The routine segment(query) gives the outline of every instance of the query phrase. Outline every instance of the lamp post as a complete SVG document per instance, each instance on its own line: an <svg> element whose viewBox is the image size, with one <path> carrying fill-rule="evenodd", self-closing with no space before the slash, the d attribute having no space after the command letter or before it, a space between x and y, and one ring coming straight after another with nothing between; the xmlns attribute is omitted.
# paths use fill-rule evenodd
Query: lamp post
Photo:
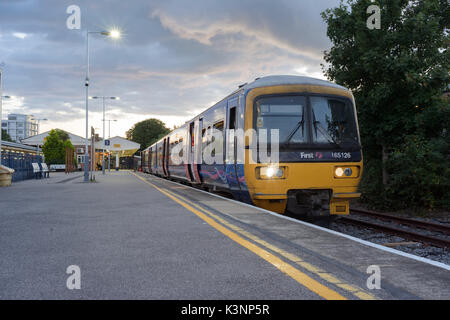
<svg viewBox="0 0 450 320"><path fill-rule="evenodd" d="M89 34L99 34L104 36L108 36L114 38L120 38L120 33L118 30L106 31L91 31L87 30L86 33L86 77L85 81L86 95L86 143L85 148L84 171L84 182L89 182L89 157L88 148L89 140L88 111L89 89L89 62L90 64L89 55Z"/></svg>
<svg viewBox="0 0 450 320"><path fill-rule="evenodd" d="M118 121L114 119L110 119L108 120L104 120L104 122L107 121L109 122L109 130L108 139L110 139L110 127L111 121L117 122ZM109 152L108 159L108 170L110 173L110 156L111 156Z"/></svg>
<svg viewBox="0 0 450 320"><path fill-rule="evenodd" d="M103 151L102 170L102 174L105 174L105 99L118 100L121 98L117 97L99 96L95 96L91 98L94 99L102 99L103 101L103 120L102 118L103 124Z"/></svg>
<svg viewBox="0 0 450 320"><path fill-rule="evenodd" d="M40 120L41 121L45 121L49 120L46 118L38 119L34 118L30 119L33 120L37 121L37 136L39 133ZM37 153L38 157L40 155L39 148L39 142L37 145Z"/></svg>
<svg viewBox="0 0 450 320"><path fill-rule="evenodd" d="M2 84L1 79L2 75L2 71L0 68L0 166L2 162L1 158L2 152L2 102L3 98L6 99L10 99L13 97L9 96L1 96L2 89L1 84Z"/></svg>

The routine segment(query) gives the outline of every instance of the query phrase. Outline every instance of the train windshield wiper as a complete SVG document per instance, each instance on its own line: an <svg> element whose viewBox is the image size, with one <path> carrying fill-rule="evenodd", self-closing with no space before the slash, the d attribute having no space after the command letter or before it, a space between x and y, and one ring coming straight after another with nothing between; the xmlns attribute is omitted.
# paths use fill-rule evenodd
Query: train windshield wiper
<svg viewBox="0 0 450 320"><path fill-rule="evenodd" d="M303 133L304 129L304 114L302 114L302 118L301 121L299 121L294 129L288 136L285 143L287 145L289 145L290 142L293 137L299 129L301 126L302 130Z"/></svg>
<svg viewBox="0 0 450 320"><path fill-rule="evenodd" d="M327 131L321 124L320 121L315 120L313 123L314 123L314 125L315 129L319 129L319 130L326 139L330 142L334 144L340 148L340 146L335 140Z"/></svg>

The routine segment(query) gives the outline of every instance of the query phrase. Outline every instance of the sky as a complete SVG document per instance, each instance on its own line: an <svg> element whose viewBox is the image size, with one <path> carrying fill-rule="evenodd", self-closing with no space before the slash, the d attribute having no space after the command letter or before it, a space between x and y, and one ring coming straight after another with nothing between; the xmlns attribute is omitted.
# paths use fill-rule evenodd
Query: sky
<svg viewBox="0 0 450 320"><path fill-rule="evenodd" d="M115 28L122 30L122 38L117 40L94 34L90 36L90 96L119 96L120 100L106 100L106 119L116 119L111 125L111 136L122 135L137 122L150 118L159 118L170 128L182 124L233 91L241 84L262 76L279 74L304 75L324 79L322 69L323 51L329 49L330 42L326 35L326 25L319 14L328 7L337 7L339 0L77 0L0 0L0 66L3 71L3 95L11 95L13 99L3 100L3 120L10 113L32 114L36 117L49 119L41 122L40 133L56 127L85 137L85 110L86 30L99 31ZM89 100L89 125L102 132L102 100ZM67 9L72 4L81 8L81 30L69 30L66 25Z"/></svg>

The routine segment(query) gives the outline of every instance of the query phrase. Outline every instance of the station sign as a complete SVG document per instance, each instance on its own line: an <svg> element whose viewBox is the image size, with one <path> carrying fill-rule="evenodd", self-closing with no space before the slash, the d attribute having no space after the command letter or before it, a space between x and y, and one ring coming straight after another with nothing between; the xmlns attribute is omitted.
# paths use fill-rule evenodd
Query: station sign
<svg viewBox="0 0 450 320"><path fill-rule="evenodd" d="M105 140L105 146L110 146L110 140Z"/></svg>

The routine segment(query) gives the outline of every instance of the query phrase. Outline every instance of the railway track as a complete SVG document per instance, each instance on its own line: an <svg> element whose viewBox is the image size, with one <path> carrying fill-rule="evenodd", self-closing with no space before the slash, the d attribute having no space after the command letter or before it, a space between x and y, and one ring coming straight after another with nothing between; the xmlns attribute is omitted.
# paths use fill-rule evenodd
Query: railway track
<svg viewBox="0 0 450 320"><path fill-rule="evenodd" d="M403 238L443 248L450 249L450 241L441 237L442 235L446 236L450 235L450 227L445 225L414 219L400 217L388 214L356 209L351 209L350 212L352 216L342 217L341 216L340 221L350 224L378 230L399 236ZM374 222L373 219L385 221L395 224L396 225L390 225ZM440 233L440 236L426 234L422 231ZM368 220L357 218L354 216L364 216L371 219ZM405 229L399 226L406 226L410 229Z"/></svg>

